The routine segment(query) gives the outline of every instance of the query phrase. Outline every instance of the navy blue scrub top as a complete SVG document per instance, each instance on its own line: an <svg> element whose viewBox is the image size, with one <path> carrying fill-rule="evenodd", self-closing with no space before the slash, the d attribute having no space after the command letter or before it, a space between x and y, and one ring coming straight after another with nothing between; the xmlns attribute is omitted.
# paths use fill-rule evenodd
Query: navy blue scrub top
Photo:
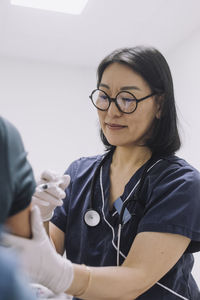
<svg viewBox="0 0 200 300"><path fill-rule="evenodd" d="M191 274L194 261L192 253L200 250L200 173L190 165L186 161L175 156L170 156L157 161L154 166L150 169L145 179L142 190L142 203L130 202L127 208L130 218L122 227L120 246L120 263L121 265L127 255L136 235L140 232L149 231L179 234L190 238L191 242L185 252L172 269L151 288L136 299L143 300L177 300L179 299L200 300L200 292ZM110 181L109 177L112 158L107 159L102 168L102 172L103 198L100 185L100 174L97 176L93 202L93 209L97 210L100 214L101 218L100 224L95 227L90 227L85 224L84 219L84 214L89 207L91 182L94 175L95 171L103 156L99 156L81 158L71 164L66 173L71 176L71 182L66 191L66 196L62 207L57 207L51 222L65 233L65 247L67 256L72 262L92 266L116 266L117 248L117 235L119 215L114 203L112 210L109 209L109 195ZM125 200L140 178L145 165L135 173L125 187L121 200Z"/></svg>

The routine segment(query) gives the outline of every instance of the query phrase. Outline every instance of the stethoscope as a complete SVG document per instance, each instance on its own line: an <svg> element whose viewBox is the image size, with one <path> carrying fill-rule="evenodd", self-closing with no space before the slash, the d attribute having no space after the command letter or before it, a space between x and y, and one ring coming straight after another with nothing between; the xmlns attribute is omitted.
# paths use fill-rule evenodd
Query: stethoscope
<svg viewBox="0 0 200 300"><path fill-rule="evenodd" d="M118 226L117 245L117 266L119 265L120 247L121 233L123 222L124 213L126 208L130 202L141 202L141 194L143 185L146 178L147 174L154 165L161 160L156 157L157 156L152 156L146 163L141 176L137 183L124 201L121 208L119 216ZM100 174L100 182L102 182L102 167L106 160L109 159L112 154L113 154L114 150L110 150L107 154L106 153L99 164L96 169L91 183L90 190L90 196L89 207L85 213L84 216L84 220L86 225L90 227L94 227L98 225L99 224L101 219L100 214L98 211L93 208L94 194L96 180L98 175ZM103 195L103 188L101 185L101 191ZM143 206L143 212L145 208ZM134 213L131 214L134 215Z"/></svg>
<svg viewBox="0 0 200 300"><path fill-rule="evenodd" d="M90 189L90 196L89 207L85 213L84 216L84 220L86 225L90 227L94 227L98 225L99 224L101 219L98 211L94 209L93 208L94 191L95 187L96 180L101 168L107 159L112 155L114 150L112 150L105 154L103 158L97 167L93 176ZM156 160L158 160L159 159L154 156L152 156L146 164L137 187L137 188L134 193L129 195L129 196L124 202L121 209L119 217L119 224L121 224L122 226L123 221L124 211L128 204L132 201L139 201L140 197L141 190L145 180L147 174L149 169L154 164Z"/></svg>
<svg viewBox="0 0 200 300"><path fill-rule="evenodd" d="M90 196L89 207L85 213L84 216L84 220L86 225L90 227L94 227L98 225L100 222L100 216L99 212L93 209L94 190L97 177L99 175L100 171L101 168L107 159L112 155L113 151L113 149L103 156L103 157L101 161L97 167L93 176L93 177L90 188Z"/></svg>

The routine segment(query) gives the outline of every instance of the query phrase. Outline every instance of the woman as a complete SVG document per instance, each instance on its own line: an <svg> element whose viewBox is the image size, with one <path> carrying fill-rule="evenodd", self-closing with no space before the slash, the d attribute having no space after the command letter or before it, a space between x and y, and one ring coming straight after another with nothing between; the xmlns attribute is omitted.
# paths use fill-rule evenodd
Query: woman
<svg viewBox="0 0 200 300"><path fill-rule="evenodd" d="M40 236L40 241L46 241L39 254L55 266L56 270L40 270L40 282L58 291L64 290L78 298L85 299L161 299L166 300L181 299L200 300L200 293L191 273L193 262L193 252L200 250L200 173L182 159L173 154L181 147L176 120L176 113L172 80L168 64L160 52L153 48L137 47L116 50L105 58L100 64L98 70L97 88L91 94L90 98L97 109L101 128L101 138L107 150L106 158L99 156L79 159L72 164L66 172L71 178L70 186L66 191L66 197L62 206L56 208L50 224L50 235L58 253L63 254L65 250L69 260L53 255L48 257L45 247L52 253L44 232ZM34 236L32 243L24 245L24 240L18 242L23 245L26 258L31 257L29 252L36 253L39 244ZM27 267L34 275L40 267L27 262ZM34 211L33 231L37 231L39 218ZM57 289L56 282L63 286ZM49 280L45 278L45 274L49 276ZM80 266L81 263L90 267Z"/></svg>

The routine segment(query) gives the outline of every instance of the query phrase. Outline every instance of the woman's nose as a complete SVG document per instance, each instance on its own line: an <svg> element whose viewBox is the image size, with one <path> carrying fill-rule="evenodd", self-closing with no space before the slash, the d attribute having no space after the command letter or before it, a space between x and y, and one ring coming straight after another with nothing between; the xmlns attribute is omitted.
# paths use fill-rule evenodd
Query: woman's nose
<svg viewBox="0 0 200 300"><path fill-rule="evenodd" d="M111 103L108 109L107 113L111 116L121 116L122 114L121 110L120 112L118 108L119 107L117 107L115 102L111 102Z"/></svg>

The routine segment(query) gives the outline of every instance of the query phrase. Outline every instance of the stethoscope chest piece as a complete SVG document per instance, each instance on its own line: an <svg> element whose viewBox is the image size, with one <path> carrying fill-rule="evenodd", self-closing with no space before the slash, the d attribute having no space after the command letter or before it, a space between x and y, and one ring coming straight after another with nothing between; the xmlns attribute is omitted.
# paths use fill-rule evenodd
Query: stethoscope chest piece
<svg viewBox="0 0 200 300"><path fill-rule="evenodd" d="M100 217L99 213L95 210L91 209L88 209L84 215L84 220L86 224L87 225L91 227L94 227L98 225L100 221Z"/></svg>

